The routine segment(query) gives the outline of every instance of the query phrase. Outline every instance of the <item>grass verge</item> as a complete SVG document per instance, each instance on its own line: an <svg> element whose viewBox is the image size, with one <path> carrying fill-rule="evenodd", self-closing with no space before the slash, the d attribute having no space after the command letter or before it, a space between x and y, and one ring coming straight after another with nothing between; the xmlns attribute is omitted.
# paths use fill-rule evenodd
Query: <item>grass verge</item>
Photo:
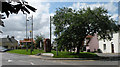
<svg viewBox="0 0 120 67"><path fill-rule="evenodd" d="M86 52L81 52L78 54L71 52L58 52L58 56L57 57L56 51L52 51L52 53L55 55L52 57L57 58L93 58L98 57L98 55L94 53Z"/></svg>
<svg viewBox="0 0 120 67"><path fill-rule="evenodd" d="M58 56L56 55L56 51L52 51L49 53L53 53L55 55L52 57L57 58L93 58L98 57L98 55L94 53L86 52L81 52L78 54L71 52L61 51L63 52L58 52ZM27 53L26 49L18 49L16 50L7 51L7 52L12 53L22 54L27 55L31 55L30 52L30 48ZM33 49L35 50L32 52L32 56L33 55L40 53L45 53L44 50Z"/></svg>
<svg viewBox="0 0 120 67"><path fill-rule="evenodd" d="M29 48L27 52L26 49L18 49L16 50L6 51L10 53L22 54L27 55L31 55L30 53L30 49ZM33 55L40 53L41 53L45 52L42 50L34 49L34 51L32 51L32 55Z"/></svg>

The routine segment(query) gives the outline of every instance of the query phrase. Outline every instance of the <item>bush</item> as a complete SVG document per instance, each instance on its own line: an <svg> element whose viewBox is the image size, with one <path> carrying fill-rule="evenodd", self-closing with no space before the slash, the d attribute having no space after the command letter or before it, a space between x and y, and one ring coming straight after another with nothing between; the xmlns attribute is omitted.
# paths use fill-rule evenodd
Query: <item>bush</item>
<svg viewBox="0 0 120 67"><path fill-rule="evenodd" d="M87 52L90 52L90 49L88 49Z"/></svg>
<svg viewBox="0 0 120 67"><path fill-rule="evenodd" d="M17 49L21 49L21 47L19 45Z"/></svg>
<svg viewBox="0 0 120 67"><path fill-rule="evenodd" d="M97 51L98 53L102 53L101 49L98 49Z"/></svg>

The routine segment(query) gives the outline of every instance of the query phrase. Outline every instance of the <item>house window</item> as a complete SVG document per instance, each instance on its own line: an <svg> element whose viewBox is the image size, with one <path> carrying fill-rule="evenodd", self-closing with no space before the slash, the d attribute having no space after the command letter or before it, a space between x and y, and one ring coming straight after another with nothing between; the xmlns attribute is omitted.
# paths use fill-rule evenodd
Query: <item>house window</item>
<svg viewBox="0 0 120 67"><path fill-rule="evenodd" d="M112 53L114 53L114 45L112 41L111 45Z"/></svg>
<svg viewBox="0 0 120 67"><path fill-rule="evenodd" d="M106 49L106 44L103 44L103 47L105 51Z"/></svg>

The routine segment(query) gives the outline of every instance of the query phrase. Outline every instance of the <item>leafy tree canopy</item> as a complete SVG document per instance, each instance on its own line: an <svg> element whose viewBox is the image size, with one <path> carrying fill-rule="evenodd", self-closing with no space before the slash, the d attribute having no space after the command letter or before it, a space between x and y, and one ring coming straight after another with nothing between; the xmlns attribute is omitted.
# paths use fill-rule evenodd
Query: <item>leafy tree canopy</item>
<svg viewBox="0 0 120 67"><path fill-rule="evenodd" d="M57 33L58 37L54 40L56 40L59 46L60 45L61 47L65 46L64 47L72 49L71 48L77 47L77 53L79 53L80 49L80 47L82 47L83 42L86 37L86 36L90 35L94 35L96 32L97 34L98 35L100 39L104 39L111 40L113 34L111 33L119 31L118 30L118 25L116 25L116 21L111 18L112 17L108 15L108 11L105 9L101 7L97 8L94 8L92 11L90 7L89 7L86 9L74 10L70 8L64 7L65 8L60 8L56 10L56 13L53 18L54 19L53 24L56 26L55 31L55 36Z"/></svg>
<svg viewBox="0 0 120 67"><path fill-rule="evenodd" d="M35 38L35 40L37 47L40 47L40 41L42 45L43 44L44 36L40 34L41 35L37 35Z"/></svg>

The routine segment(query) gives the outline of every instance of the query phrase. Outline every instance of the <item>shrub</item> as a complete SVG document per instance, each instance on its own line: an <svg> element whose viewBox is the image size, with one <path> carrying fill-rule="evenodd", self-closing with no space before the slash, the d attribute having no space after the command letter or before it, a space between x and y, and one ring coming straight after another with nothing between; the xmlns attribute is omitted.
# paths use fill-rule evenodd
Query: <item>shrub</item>
<svg viewBox="0 0 120 67"><path fill-rule="evenodd" d="M90 49L88 49L87 52L90 52Z"/></svg>
<svg viewBox="0 0 120 67"><path fill-rule="evenodd" d="M97 51L98 53L102 53L101 49L98 49Z"/></svg>

